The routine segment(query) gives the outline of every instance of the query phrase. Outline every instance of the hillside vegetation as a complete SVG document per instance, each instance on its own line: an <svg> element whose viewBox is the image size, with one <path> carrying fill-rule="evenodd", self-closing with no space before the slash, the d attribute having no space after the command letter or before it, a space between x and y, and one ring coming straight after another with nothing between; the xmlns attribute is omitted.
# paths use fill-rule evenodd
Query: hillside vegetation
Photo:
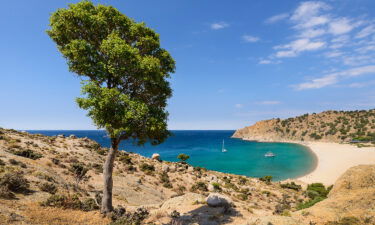
<svg viewBox="0 0 375 225"><path fill-rule="evenodd" d="M296 181L272 182L272 177L265 177L261 179L222 173L191 166L185 162L174 163L144 157L133 153L122 151L117 155L114 172L114 203L116 209L110 218L104 217L100 214L99 209L103 187L102 182L103 170L102 165L108 150L88 138L65 137L61 136L50 137L0 128L0 224L101 224L121 225L160 224L213 224L289 225L296 224L341 224L336 220L347 217L356 223L344 223L349 225L374 222L374 202L369 196L374 196L374 166L365 166L352 170L338 186L333 187L333 194L329 195L331 188L318 184L307 185ZM226 199L225 203L214 207L210 205L207 196L213 195ZM344 186L345 183L358 185L354 190L353 185ZM349 205L351 210L345 210Z"/></svg>
<svg viewBox="0 0 375 225"><path fill-rule="evenodd" d="M375 109L370 110L352 111L327 111L319 113L308 114L286 119L275 119L260 121L253 125L236 131L233 137L242 138L249 140L266 141L285 141L289 140L300 141L319 141L342 142L375 142Z"/></svg>

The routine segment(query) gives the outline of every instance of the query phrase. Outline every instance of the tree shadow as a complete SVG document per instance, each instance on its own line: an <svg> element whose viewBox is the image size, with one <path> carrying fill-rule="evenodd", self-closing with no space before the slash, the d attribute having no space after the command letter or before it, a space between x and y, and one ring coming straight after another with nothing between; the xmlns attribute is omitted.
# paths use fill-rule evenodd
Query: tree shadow
<svg viewBox="0 0 375 225"><path fill-rule="evenodd" d="M186 225L190 224L195 223L202 225L210 225L227 224L233 222L233 217L243 216L234 208L232 207L210 207L206 205L205 205L186 213L183 215L177 220L175 224L178 225Z"/></svg>

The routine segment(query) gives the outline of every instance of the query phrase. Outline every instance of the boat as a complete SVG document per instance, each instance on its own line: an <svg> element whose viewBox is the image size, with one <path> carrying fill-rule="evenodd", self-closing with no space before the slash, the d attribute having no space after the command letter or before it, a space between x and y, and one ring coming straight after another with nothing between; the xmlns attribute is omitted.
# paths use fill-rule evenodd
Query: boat
<svg viewBox="0 0 375 225"><path fill-rule="evenodd" d="M264 156L265 157L275 157L276 155L275 154L271 152L267 152Z"/></svg>
<svg viewBox="0 0 375 225"><path fill-rule="evenodd" d="M223 139L222 148L222 152L227 152L227 150L226 150L224 145L224 141Z"/></svg>

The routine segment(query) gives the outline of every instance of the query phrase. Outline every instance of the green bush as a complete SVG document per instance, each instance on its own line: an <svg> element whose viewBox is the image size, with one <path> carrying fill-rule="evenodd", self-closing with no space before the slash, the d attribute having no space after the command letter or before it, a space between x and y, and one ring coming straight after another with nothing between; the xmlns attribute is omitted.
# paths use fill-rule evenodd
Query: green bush
<svg viewBox="0 0 375 225"><path fill-rule="evenodd" d="M297 206L297 210L305 209L310 207L321 201L325 199L324 197L317 197L313 199L299 204Z"/></svg>
<svg viewBox="0 0 375 225"><path fill-rule="evenodd" d="M143 224L142 222L149 216L149 212L147 209L143 208L138 208L135 212L131 213L130 212L128 213L125 212L125 209L123 209L122 214L124 214L120 217L116 217L112 219L116 220L109 225L139 225Z"/></svg>
<svg viewBox="0 0 375 225"><path fill-rule="evenodd" d="M192 192L201 191L205 192L208 191L207 186L204 182L198 182L192 186L191 189Z"/></svg>
<svg viewBox="0 0 375 225"><path fill-rule="evenodd" d="M131 157L127 154L123 154L119 156L118 160L123 163L126 164L132 164L132 162Z"/></svg>
<svg viewBox="0 0 375 225"><path fill-rule="evenodd" d="M4 166L5 164L5 163L1 158L0 160L0 166Z"/></svg>
<svg viewBox="0 0 375 225"><path fill-rule="evenodd" d="M163 186L167 188L171 188L173 187L171 183L170 182L169 177L167 172L164 172L160 174L160 180L163 184Z"/></svg>
<svg viewBox="0 0 375 225"><path fill-rule="evenodd" d="M266 184L270 184L272 180L273 177L271 176L265 176L260 178L259 179L259 180L265 182Z"/></svg>
<svg viewBox="0 0 375 225"><path fill-rule="evenodd" d="M84 211L90 211L99 209L99 207L94 199L90 198L87 199L82 202L80 200L77 195L70 196L60 195L51 195L47 200L41 203L42 206L46 206L59 208L70 209L76 209Z"/></svg>
<svg viewBox="0 0 375 225"><path fill-rule="evenodd" d="M154 165L149 164L145 163L142 163L140 166L140 170L146 173L147 174L153 174L151 173L155 171L155 169Z"/></svg>
<svg viewBox="0 0 375 225"><path fill-rule="evenodd" d="M213 187L215 191L221 191L221 188L219 183L214 182L210 184L213 186Z"/></svg>
<svg viewBox="0 0 375 225"><path fill-rule="evenodd" d="M55 184L49 183L45 182L47 183L43 183L39 185L39 189L42 191L47 192L51 194L55 194L56 193L58 189Z"/></svg>
<svg viewBox="0 0 375 225"><path fill-rule="evenodd" d="M70 168L69 171L73 173L77 185L83 180L87 178L86 174L88 171L88 167L87 169L83 163L73 163Z"/></svg>
<svg viewBox="0 0 375 225"><path fill-rule="evenodd" d="M362 224L360 220L358 218L354 217L350 216L352 217L344 217L342 218L338 221L330 221L325 224L326 225L360 225Z"/></svg>
<svg viewBox="0 0 375 225"><path fill-rule="evenodd" d="M180 154L176 157L179 159L184 162L190 158L191 157L187 155L182 153L183 154Z"/></svg>
<svg viewBox="0 0 375 225"><path fill-rule="evenodd" d="M19 172L9 172L11 173L7 173L0 178L0 186L3 187L7 188L10 191L18 193L28 193L30 185L27 179L23 177L23 174Z"/></svg>
<svg viewBox="0 0 375 225"><path fill-rule="evenodd" d="M294 190L299 191L303 188L301 187L303 186L295 184L295 182L291 182L291 183L280 184L280 186L281 188L290 189Z"/></svg>
<svg viewBox="0 0 375 225"><path fill-rule="evenodd" d="M33 151L29 149L25 149L27 150L21 149L23 150L18 150L12 151L13 154L19 156L35 160L43 157L42 154L36 153Z"/></svg>
<svg viewBox="0 0 375 225"><path fill-rule="evenodd" d="M318 193L320 197L327 197L327 196L329 192L332 188L332 187L325 188L325 186L321 183L313 183L309 185L308 184L307 191L314 191Z"/></svg>

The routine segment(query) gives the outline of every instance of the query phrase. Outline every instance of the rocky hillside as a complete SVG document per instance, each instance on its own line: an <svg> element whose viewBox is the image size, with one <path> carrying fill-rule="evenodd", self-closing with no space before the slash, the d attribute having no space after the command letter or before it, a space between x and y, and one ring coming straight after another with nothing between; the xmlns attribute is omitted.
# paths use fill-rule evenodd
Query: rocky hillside
<svg viewBox="0 0 375 225"><path fill-rule="evenodd" d="M86 138L66 137L50 137L12 130L0 129L0 224L110 224L114 225L147 224L278 224L328 224L328 219L335 221L354 212L358 221L374 221L370 218L361 217L361 213L372 215L374 206L373 196L374 192L374 167L361 167L350 172L333 190L326 200L330 188L313 185L306 188L305 184L289 182L270 182L270 178L259 179L216 172L197 167L193 167L185 163L173 163L155 159L146 158L139 155L125 152L118 154L114 171L114 204L117 208L110 218L102 217L99 212L102 184L102 166L107 149L101 147L95 142ZM320 216L319 205L332 216L327 219ZM336 201L341 203L336 205L329 203ZM350 206L350 213L344 210ZM322 201L310 208L317 201ZM353 191L353 195L346 194Z"/></svg>
<svg viewBox="0 0 375 225"><path fill-rule="evenodd" d="M266 141L286 141L290 140L297 141L318 141L341 142L348 142L354 140L362 142L375 142L375 109L370 110L354 111L327 111L320 113L306 114L297 117L285 119L274 119L257 122L256 124L237 130L233 136L236 138L242 138L247 140Z"/></svg>

